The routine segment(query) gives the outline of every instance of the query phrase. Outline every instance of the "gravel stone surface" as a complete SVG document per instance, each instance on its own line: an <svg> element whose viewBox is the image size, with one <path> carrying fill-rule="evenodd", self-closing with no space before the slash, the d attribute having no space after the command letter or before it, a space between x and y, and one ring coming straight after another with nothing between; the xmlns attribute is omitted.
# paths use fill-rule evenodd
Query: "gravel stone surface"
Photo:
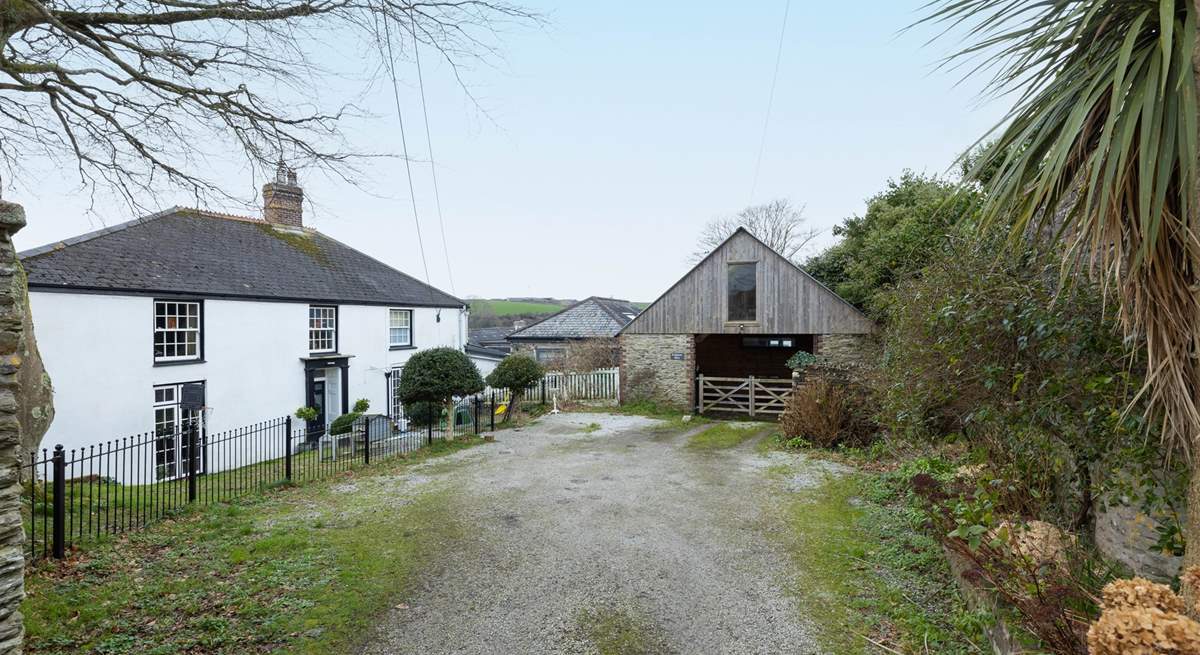
<svg viewBox="0 0 1200 655"><path fill-rule="evenodd" d="M752 442L728 451L696 453L684 448L688 436L706 426L689 426L664 432L661 422L640 417L588 413L551 415L524 429L498 432L496 442L452 455L460 464L439 475L419 468L409 475L440 480L458 491L466 537L451 544L395 608L380 619L361 655L462 653L467 654L596 653L581 622L585 616L614 612L636 617L653 635L651 652L744 654L759 653L819 654L803 609L785 589L799 582L781 545L779 508L790 487L805 488L835 471L797 455L757 452ZM420 493L421 485L396 485L407 493ZM786 465L787 475L771 474ZM592 422L602 427L587 433Z"/></svg>

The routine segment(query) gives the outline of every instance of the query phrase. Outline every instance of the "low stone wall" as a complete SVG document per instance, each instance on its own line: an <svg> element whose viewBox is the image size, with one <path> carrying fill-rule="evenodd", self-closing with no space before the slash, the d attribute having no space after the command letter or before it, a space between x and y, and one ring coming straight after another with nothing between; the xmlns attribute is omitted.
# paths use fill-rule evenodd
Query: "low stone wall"
<svg viewBox="0 0 1200 655"><path fill-rule="evenodd" d="M971 573L972 564L952 550L943 546L943 551L964 600L968 607L974 610L981 610L991 614L991 624L982 627L994 655L1019 655L1038 651L1033 644L1023 644L1017 633L1003 617L997 600L993 594L980 586Z"/></svg>
<svg viewBox="0 0 1200 655"><path fill-rule="evenodd" d="M694 382L695 360L694 339L692 335L648 334L629 334L620 336L621 403L649 400L687 411L695 406L695 386Z"/></svg>

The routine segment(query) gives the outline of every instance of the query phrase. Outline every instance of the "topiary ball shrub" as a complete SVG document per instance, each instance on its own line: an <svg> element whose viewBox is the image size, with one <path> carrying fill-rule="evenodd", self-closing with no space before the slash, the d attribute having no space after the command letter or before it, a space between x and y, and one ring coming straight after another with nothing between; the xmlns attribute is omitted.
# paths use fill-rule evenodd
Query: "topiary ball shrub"
<svg viewBox="0 0 1200 655"><path fill-rule="evenodd" d="M524 354L513 354L502 360L487 378L487 383L494 388L508 389L516 393L541 380L545 374L544 368L533 358Z"/></svg>
<svg viewBox="0 0 1200 655"><path fill-rule="evenodd" d="M441 347L419 351L409 358L402 371L398 387L398 396L402 403L429 402L445 403L455 396L465 396L483 391L484 384L477 368L465 353L449 347Z"/></svg>
<svg viewBox="0 0 1200 655"><path fill-rule="evenodd" d="M514 354L505 358L489 375L487 379L488 384L493 387L506 389L510 391L510 410L521 411L521 398L525 389L541 380L545 374L545 368L533 358L525 354ZM508 422L514 412L509 410L504 416L504 421Z"/></svg>
<svg viewBox="0 0 1200 655"><path fill-rule="evenodd" d="M417 402L404 405L404 414L408 422L409 429L418 428L426 428L432 423L439 423L445 414L445 409L441 404L429 402Z"/></svg>

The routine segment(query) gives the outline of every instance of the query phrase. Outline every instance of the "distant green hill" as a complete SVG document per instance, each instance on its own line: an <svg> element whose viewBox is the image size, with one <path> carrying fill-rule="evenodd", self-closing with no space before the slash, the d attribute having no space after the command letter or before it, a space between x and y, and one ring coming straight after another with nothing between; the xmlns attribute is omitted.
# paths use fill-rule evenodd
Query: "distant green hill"
<svg viewBox="0 0 1200 655"><path fill-rule="evenodd" d="M563 309L564 305L552 303L483 299L469 301L472 312L481 312L485 313L489 310L498 316L551 314Z"/></svg>

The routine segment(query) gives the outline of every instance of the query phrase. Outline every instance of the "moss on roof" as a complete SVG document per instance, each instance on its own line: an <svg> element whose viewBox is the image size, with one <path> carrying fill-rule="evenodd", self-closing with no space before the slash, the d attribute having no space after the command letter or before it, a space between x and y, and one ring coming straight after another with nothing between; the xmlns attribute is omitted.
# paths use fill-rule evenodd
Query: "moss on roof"
<svg viewBox="0 0 1200 655"><path fill-rule="evenodd" d="M312 258L317 264L325 268L332 268L332 263L316 239L306 232L279 229L273 225L264 222L257 225L263 232L277 239Z"/></svg>

